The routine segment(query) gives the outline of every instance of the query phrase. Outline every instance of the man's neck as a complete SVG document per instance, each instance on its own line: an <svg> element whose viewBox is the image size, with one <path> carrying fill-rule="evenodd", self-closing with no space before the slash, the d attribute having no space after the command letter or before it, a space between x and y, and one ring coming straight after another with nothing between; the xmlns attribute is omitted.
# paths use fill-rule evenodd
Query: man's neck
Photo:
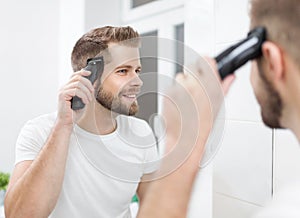
<svg viewBox="0 0 300 218"><path fill-rule="evenodd" d="M293 120L291 120L291 126L290 128L293 133L294 133L297 138L299 143L300 143L300 109L299 107L298 113L296 113Z"/></svg>
<svg viewBox="0 0 300 218"><path fill-rule="evenodd" d="M299 64L298 66L291 57L287 56L286 60L285 58L286 63L285 65L287 69L286 74L283 81L285 82L285 88L282 92L283 98L284 103L285 101L285 106L283 110L283 118L282 123L283 121L284 126L288 128L294 133L298 140L299 143L300 141L300 87L299 85L300 81L300 73Z"/></svg>
<svg viewBox="0 0 300 218"><path fill-rule="evenodd" d="M117 126L116 119L117 114L105 108L101 105L99 103L95 102L96 103L92 103L86 107L83 117L81 118L77 124L78 126L87 131L94 134L103 135L109 134L115 131Z"/></svg>
<svg viewBox="0 0 300 218"><path fill-rule="evenodd" d="M300 92L300 90L293 90L289 92L291 93L295 93L286 101L285 108L284 106L283 111L280 122L282 126L286 128L291 130L294 133L298 140L299 143L300 141L300 101L297 99L300 99L300 96L298 96L297 92Z"/></svg>

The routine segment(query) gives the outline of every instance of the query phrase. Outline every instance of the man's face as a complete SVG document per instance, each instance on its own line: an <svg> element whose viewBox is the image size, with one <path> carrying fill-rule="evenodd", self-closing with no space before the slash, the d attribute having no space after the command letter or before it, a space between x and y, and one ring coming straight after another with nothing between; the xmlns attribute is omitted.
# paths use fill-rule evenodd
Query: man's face
<svg viewBox="0 0 300 218"><path fill-rule="evenodd" d="M251 83L257 100L260 105L261 109L261 113L263 121L266 125L272 128L282 128L280 124L280 120L282 112L282 100L280 96L272 84L266 76L266 71L262 63L262 59L261 58L252 62L251 77Z"/></svg>
<svg viewBox="0 0 300 218"><path fill-rule="evenodd" d="M140 89L143 83L139 77L141 66L138 48L129 47L122 45L111 44L109 47L109 51L111 58L110 62L105 65L104 71L101 78L101 84L97 92L96 100L103 106L108 109L119 114L131 115L135 115L138 111L137 95L140 91Z"/></svg>

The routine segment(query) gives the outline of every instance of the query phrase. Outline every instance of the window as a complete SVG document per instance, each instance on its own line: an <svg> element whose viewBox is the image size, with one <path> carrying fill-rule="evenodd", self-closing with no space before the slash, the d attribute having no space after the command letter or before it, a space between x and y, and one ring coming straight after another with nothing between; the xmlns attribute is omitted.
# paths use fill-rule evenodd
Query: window
<svg viewBox="0 0 300 218"><path fill-rule="evenodd" d="M149 38L144 44L142 40L142 46L140 50L141 62L142 67L141 78L143 80L143 84L141 92L143 94L138 98L140 110L136 116L149 122L152 115L157 113L158 109L157 104L158 106L157 93L157 86L158 76L156 72L158 72L158 62L157 58L158 54L157 43L157 39L158 31L152 31L141 34L142 37L155 36L149 40ZM150 124L153 129L153 123L150 123Z"/></svg>
<svg viewBox="0 0 300 218"><path fill-rule="evenodd" d="M122 18L123 22L127 22L132 21L151 16L153 15L154 16L159 13L163 13L180 8L182 8L184 4L184 0L119 0L122 5Z"/></svg>
<svg viewBox="0 0 300 218"><path fill-rule="evenodd" d="M131 7L134 8L139 7L139 6L147 4L151 2L153 2L156 0L131 0Z"/></svg>
<svg viewBox="0 0 300 218"><path fill-rule="evenodd" d="M180 24L180 25L175 26L175 38L178 43L176 43L176 53L175 51L176 57L176 72L174 73L183 72L183 65L182 67L181 63L184 63L184 28L184 24ZM178 64L179 63L181 64Z"/></svg>

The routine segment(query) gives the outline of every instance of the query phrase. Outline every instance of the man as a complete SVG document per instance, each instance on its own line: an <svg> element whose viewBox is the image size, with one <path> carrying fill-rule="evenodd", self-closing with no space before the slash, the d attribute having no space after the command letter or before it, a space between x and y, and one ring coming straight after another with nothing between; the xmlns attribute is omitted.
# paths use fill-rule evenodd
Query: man
<svg viewBox="0 0 300 218"><path fill-rule="evenodd" d="M266 27L267 33L267 40L262 46L262 56L252 62L251 83L257 99L261 107L261 112L264 123L271 128L289 128L296 136L300 141L300 49L300 29L299 25L300 15L300 5L298 0L251 0L251 29L258 26L262 26ZM185 163L173 173L166 177L153 183L142 205L139 215L141 217L185 217L192 186L196 174L198 170L198 164L201 159L205 140L197 142L194 150ZM276 196L271 205L259 214L258 217L300 217L300 211L299 207L300 197L300 183L285 192ZM190 75L181 75L177 80L189 90L193 97L201 101L201 93L197 92L199 85ZM233 79L233 76L229 76L221 83L226 93ZM203 64L197 68L199 72L198 78L200 81L202 75L210 72L204 69L205 65ZM167 132L170 141L177 137L176 132L172 135ZM216 69L214 60L208 60L213 68ZM174 120L173 125L177 125ZM159 203L155 200L160 199Z"/></svg>
<svg viewBox="0 0 300 218"><path fill-rule="evenodd" d="M18 138L16 148L16 163L7 192L5 203L5 209L6 217L130 217L129 204L136 191L141 202L149 183L140 183L144 175L152 172L148 165L142 165L156 158L156 143L150 127L142 120L127 116L136 114L138 110L137 96L143 83L139 77L141 66L139 55L139 34L130 27L106 27L94 29L82 36L75 45L72 54L72 65L74 73L69 81L59 92L58 113L45 115L29 121L23 128ZM87 60L103 55L105 63L104 71L101 77L93 84L86 78L91 72L81 70L87 65ZM84 109L76 111L71 110L71 102L75 95L81 98L85 105Z"/></svg>

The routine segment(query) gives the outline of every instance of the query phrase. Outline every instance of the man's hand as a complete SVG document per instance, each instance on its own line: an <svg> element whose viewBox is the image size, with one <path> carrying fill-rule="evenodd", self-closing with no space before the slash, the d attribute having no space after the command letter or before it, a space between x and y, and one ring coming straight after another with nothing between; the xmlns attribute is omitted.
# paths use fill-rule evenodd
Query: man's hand
<svg viewBox="0 0 300 218"><path fill-rule="evenodd" d="M71 77L68 83L62 87L59 93L58 114L57 119L58 117L58 122L64 125L71 126L72 126L74 122L78 121L82 115L83 109L75 111L74 112L71 108L71 101L74 96L77 96L82 99L83 103L87 105L88 104L92 101L93 101L94 95L94 88L90 81L86 78L83 76L89 76L91 72L82 70L81 71L75 72Z"/></svg>
<svg viewBox="0 0 300 218"><path fill-rule="evenodd" d="M231 85L235 79L235 75L233 74L231 74L225 77L223 81L222 81L217 69L217 64L215 60L216 59L208 58L210 57L206 57L204 58L211 67L211 68L220 82L224 93L225 95L227 94L229 90ZM202 66L200 61L198 64L199 71L200 70L203 68L203 64Z"/></svg>

